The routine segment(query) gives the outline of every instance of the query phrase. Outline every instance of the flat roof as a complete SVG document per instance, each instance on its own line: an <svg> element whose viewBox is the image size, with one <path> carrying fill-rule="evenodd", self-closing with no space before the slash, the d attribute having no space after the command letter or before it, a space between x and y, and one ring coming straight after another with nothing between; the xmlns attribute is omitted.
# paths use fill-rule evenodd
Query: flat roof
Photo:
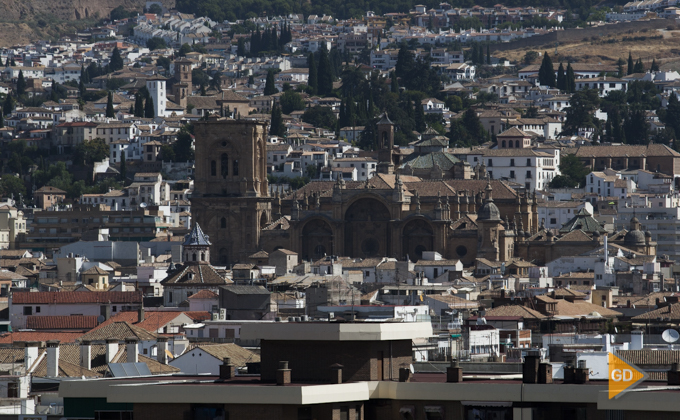
<svg viewBox="0 0 680 420"><path fill-rule="evenodd" d="M407 340L433 336L432 324L427 322L379 323L360 323L314 322L286 323L275 323L265 324L247 324L242 326L240 334L241 339L248 340L255 340L259 339L289 341L377 341Z"/></svg>

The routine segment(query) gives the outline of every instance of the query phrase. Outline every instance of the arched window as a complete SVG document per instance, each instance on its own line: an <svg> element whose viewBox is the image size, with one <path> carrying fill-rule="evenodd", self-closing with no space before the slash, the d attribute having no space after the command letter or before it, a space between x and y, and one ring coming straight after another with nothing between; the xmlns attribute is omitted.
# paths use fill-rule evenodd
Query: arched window
<svg viewBox="0 0 680 420"><path fill-rule="evenodd" d="M506 148L506 142L504 139L502 142L502 147L505 148Z"/></svg>
<svg viewBox="0 0 680 420"><path fill-rule="evenodd" d="M513 148L513 143L514 142L510 141L507 143L509 144L509 148Z"/></svg>
<svg viewBox="0 0 680 420"><path fill-rule="evenodd" d="M205 261L205 253L201 253L201 261Z"/></svg>
<svg viewBox="0 0 680 420"><path fill-rule="evenodd" d="M192 261L197 261L197 257L196 253L193 253L192 256Z"/></svg>
<svg viewBox="0 0 680 420"><path fill-rule="evenodd" d="M211 176L216 176L217 169L216 166L216 161L214 160L212 161L211 162Z"/></svg>
<svg viewBox="0 0 680 420"><path fill-rule="evenodd" d="M224 153L221 156L221 175L225 180L228 175L228 169L229 163L228 158L228 154Z"/></svg>
<svg viewBox="0 0 680 420"><path fill-rule="evenodd" d="M239 172L239 164L238 159L235 159L233 162L233 174L234 176L238 176Z"/></svg>
<svg viewBox="0 0 680 420"><path fill-rule="evenodd" d="M225 217L224 217L222 218L221 219L220 226L223 230L224 229L227 227L227 222Z"/></svg>
<svg viewBox="0 0 680 420"><path fill-rule="evenodd" d="M516 140L516 148L520 148L519 140Z"/></svg>

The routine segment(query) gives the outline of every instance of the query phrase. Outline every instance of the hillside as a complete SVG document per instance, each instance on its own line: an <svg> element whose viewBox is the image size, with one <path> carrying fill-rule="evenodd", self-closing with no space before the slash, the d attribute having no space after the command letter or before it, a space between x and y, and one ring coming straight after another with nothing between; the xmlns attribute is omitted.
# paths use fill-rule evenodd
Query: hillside
<svg viewBox="0 0 680 420"><path fill-rule="evenodd" d="M58 38L61 34L68 33L96 24L98 19L109 17L111 10L121 5L128 10L137 10L141 13L146 3L145 0L98 0L94 1L80 0L0 0L0 47L5 47L37 40ZM159 0L167 7L174 7L175 0Z"/></svg>

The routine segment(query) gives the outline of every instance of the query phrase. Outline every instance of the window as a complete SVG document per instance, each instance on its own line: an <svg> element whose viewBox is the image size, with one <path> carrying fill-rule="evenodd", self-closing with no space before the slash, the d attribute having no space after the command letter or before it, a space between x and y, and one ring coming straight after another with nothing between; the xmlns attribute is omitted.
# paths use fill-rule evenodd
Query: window
<svg viewBox="0 0 680 420"><path fill-rule="evenodd" d="M551 218L550 221L551 224L554 225L557 223L556 220L556 218Z"/></svg>
<svg viewBox="0 0 680 420"><path fill-rule="evenodd" d="M234 176L238 176L239 172L239 167L238 165L239 163L237 159L236 158L233 162L233 174Z"/></svg>
<svg viewBox="0 0 680 420"><path fill-rule="evenodd" d="M493 166L493 162L492 159L488 159L488 163L487 165L488 167L492 167Z"/></svg>
<svg viewBox="0 0 680 420"><path fill-rule="evenodd" d="M515 161L514 159L510 159L510 166L513 167L515 166Z"/></svg>
<svg viewBox="0 0 680 420"><path fill-rule="evenodd" d="M531 179L532 177L532 171L528 170L530 171L527 171L526 176L526 178Z"/></svg>
<svg viewBox="0 0 680 420"><path fill-rule="evenodd" d="M30 306L24 306L23 309L23 315L32 315L32 307Z"/></svg>
<svg viewBox="0 0 680 420"><path fill-rule="evenodd" d="M211 176L216 176L216 161L214 160L212 161L211 162Z"/></svg>
<svg viewBox="0 0 680 420"><path fill-rule="evenodd" d="M510 171L510 176L508 177L512 178L515 178L515 171L513 170L514 171Z"/></svg>
<svg viewBox="0 0 680 420"><path fill-rule="evenodd" d="M221 219L220 226L223 230L224 229L227 227L227 222L225 217L223 217Z"/></svg>
<svg viewBox="0 0 680 420"><path fill-rule="evenodd" d="M527 161L526 166L531 166L531 159L529 158L527 158Z"/></svg>

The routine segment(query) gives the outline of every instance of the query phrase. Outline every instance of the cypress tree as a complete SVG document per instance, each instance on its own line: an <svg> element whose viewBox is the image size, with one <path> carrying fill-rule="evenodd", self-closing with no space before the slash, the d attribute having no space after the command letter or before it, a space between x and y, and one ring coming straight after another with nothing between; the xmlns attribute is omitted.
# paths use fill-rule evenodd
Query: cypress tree
<svg viewBox="0 0 680 420"><path fill-rule="evenodd" d="M264 95L272 95L278 92L278 91L275 85L274 72L270 69L267 74L265 87L264 90Z"/></svg>
<svg viewBox="0 0 680 420"><path fill-rule="evenodd" d="M147 118L154 118L155 116L153 98L149 97L146 100L144 111L144 117Z"/></svg>
<svg viewBox="0 0 680 420"><path fill-rule="evenodd" d="M113 106L113 99L112 92L109 92L107 101L106 112L106 117L108 118L112 118L116 115L115 114Z"/></svg>
<svg viewBox="0 0 680 420"><path fill-rule="evenodd" d="M272 29L271 41L272 47L271 49L277 51L278 51L280 46L279 44L279 40L277 34L277 29L278 28L274 27Z"/></svg>
<svg viewBox="0 0 680 420"><path fill-rule="evenodd" d="M135 114L135 110L134 105L133 103L130 107L129 112L129 114L134 116Z"/></svg>
<svg viewBox="0 0 680 420"><path fill-rule="evenodd" d="M576 88L575 83L575 75L570 63L569 63L567 67L566 84L566 91L570 93L571 93L575 92Z"/></svg>
<svg viewBox="0 0 680 420"><path fill-rule="evenodd" d="M546 50L544 54L543 60L541 66L539 70L539 83L544 86L555 87L556 83L555 74L552 62L549 55Z"/></svg>
<svg viewBox="0 0 680 420"><path fill-rule="evenodd" d="M629 75L633 73L634 71L634 65L631 52L629 52L629 55L627 63L627 75Z"/></svg>
<svg viewBox="0 0 680 420"><path fill-rule="evenodd" d="M558 69L557 80L556 85L559 90L565 91L566 89L566 76L564 68L562 63L561 62Z"/></svg>
<svg viewBox="0 0 680 420"><path fill-rule="evenodd" d="M10 66L14 67L15 66L16 66L15 60L14 60L13 56L12 56L10 64Z"/></svg>
<svg viewBox="0 0 680 420"><path fill-rule="evenodd" d="M139 91L135 96L135 111L134 116L136 117L143 118L144 116L144 97Z"/></svg>
<svg viewBox="0 0 680 420"><path fill-rule="evenodd" d="M634 67L633 73L644 73L645 71L644 66L641 60L641 58L639 58Z"/></svg>
<svg viewBox="0 0 680 420"><path fill-rule="evenodd" d="M654 58L653 60L650 69L650 71L656 72L660 71L659 67Z"/></svg>
<svg viewBox="0 0 680 420"><path fill-rule="evenodd" d="M4 115L8 115L12 113L14 106L13 99L11 94L7 94L7 95L4 102L3 103L3 113Z"/></svg>
<svg viewBox="0 0 680 420"><path fill-rule="evenodd" d="M269 135L275 135L281 137L285 136L285 126L283 120L282 112L277 103L273 105L271 116L270 128Z"/></svg>
<svg viewBox="0 0 680 420"><path fill-rule="evenodd" d="M316 94L318 90L318 74L315 57L313 53L310 53L308 57L309 74L308 75L308 85L311 91L311 94Z"/></svg>
<svg viewBox="0 0 680 420"><path fill-rule="evenodd" d="M398 81L396 75L394 71L392 71L391 74L391 92L394 93L399 93L399 86Z"/></svg>
<svg viewBox="0 0 680 420"><path fill-rule="evenodd" d="M83 80L82 75L79 82L79 90L80 96L81 98L85 96L86 90Z"/></svg>
<svg viewBox="0 0 680 420"><path fill-rule="evenodd" d="M126 152L122 150L121 154L120 175L120 180L125 183L126 177Z"/></svg>
<svg viewBox="0 0 680 420"><path fill-rule="evenodd" d="M2 112L0 112L0 128L3 128L5 126L4 121L4 115L3 117Z"/></svg>
<svg viewBox="0 0 680 420"><path fill-rule="evenodd" d="M415 108L415 119L414 117L416 131L423 133L426 129L425 117L424 113L423 106L416 101Z"/></svg>
<svg viewBox="0 0 680 420"><path fill-rule="evenodd" d="M325 45L322 45L321 52L320 50L319 64L317 72L318 86L318 90L319 96L327 96L331 94L333 81L332 78L332 72L328 55Z"/></svg>
<svg viewBox="0 0 680 420"><path fill-rule="evenodd" d="M491 63L490 51L490 47L488 43L487 45L486 52L486 64L490 65Z"/></svg>
<svg viewBox="0 0 680 420"><path fill-rule="evenodd" d="M23 71L21 70L20 69L17 81L17 94L20 96L24 94L25 92L26 86L26 82L24 78Z"/></svg>
<svg viewBox="0 0 680 420"><path fill-rule="evenodd" d="M623 59L619 58L618 63L618 72L617 77L620 78L621 78L626 75L624 72L624 67L622 66L626 63L625 62Z"/></svg>
<svg viewBox="0 0 680 420"><path fill-rule="evenodd" d="M113 50L111 58L109 63L109 67L111 71L116 71L122 69L124 65L124 63L117 45L116 45Z"/></svg>

